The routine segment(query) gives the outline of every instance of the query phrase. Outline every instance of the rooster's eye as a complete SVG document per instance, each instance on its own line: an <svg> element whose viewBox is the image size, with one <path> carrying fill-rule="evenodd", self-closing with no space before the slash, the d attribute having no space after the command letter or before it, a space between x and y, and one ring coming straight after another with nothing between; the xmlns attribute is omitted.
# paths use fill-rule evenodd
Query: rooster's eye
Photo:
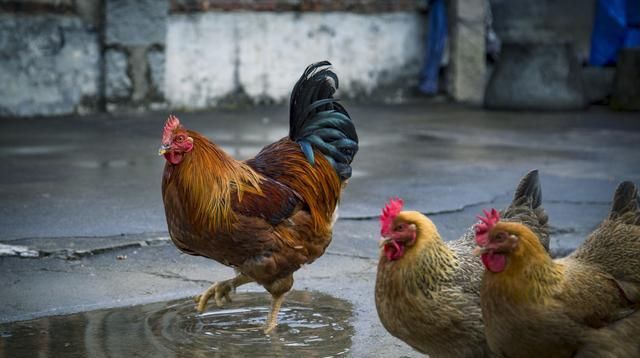
<svg viewBox="0 0 640 358"><path fill-rule="evenodd" d="M505 232L501 232L496 235L496 239L499 241L503 241L507 239L507 234Z"/></svg>

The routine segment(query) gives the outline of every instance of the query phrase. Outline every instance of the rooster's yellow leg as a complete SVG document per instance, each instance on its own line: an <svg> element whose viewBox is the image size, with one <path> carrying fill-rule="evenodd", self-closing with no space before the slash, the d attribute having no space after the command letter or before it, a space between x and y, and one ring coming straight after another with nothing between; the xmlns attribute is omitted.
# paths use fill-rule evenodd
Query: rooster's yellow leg
<svg viewBox="0 0 640 358"><path fill-rule="evenodd" d="M285 295L292 288L294 281L293 277L291 274L290 276L279 279L270 284L265 287L272 297L271 308L269 315L265 324L263 327L264 333L267 334L271 332L277 326L278 314L285 297Z"/></svg>
<svg viewBox="0 0 640 358"><path fill-rule="evenodd" d="M253 279L241 273L235 277L235 278L215 283L201 294L196 296L194 299L197 304L197 312L202 313L205 309L208 301L213 296L218 307L223 307L223 297L227 302L231 302L230 293L240 286L247 283L253 282Z"/></svg>
<svg viewBox="0 0 640 358"><path fill-rule="evenodd" d="M268 317L264 327L263 328L265 334L271 333L277 325L277 320L280 309L285 297L285 294L282 294L278 296L272 296L271 309Z"/></svg>

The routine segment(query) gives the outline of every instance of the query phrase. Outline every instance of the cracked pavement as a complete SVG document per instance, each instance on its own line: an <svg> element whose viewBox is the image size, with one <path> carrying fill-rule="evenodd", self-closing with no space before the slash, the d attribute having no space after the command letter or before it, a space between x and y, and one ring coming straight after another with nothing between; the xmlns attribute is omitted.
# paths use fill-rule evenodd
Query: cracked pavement
<svg viewBox="0 0 640 358"><path fill-rule="evenodd" d="M352 350L353 356L419 356L385 331L376 317L373 294L378 251L378 213L388 197L403 197L407 209L422 211L431 217L445 240L458 238L473 222L482 208L507 206L520 177L534 167L540 170L544 204L553 228L552 251L559 256L572 251L607 214L615 186L624 179L640 183L640 119L636 113L620 113L597 107L585 112L548 113L492 112L461 106L418 100L402 105L345 104L354 119L362 143L353 165L354 175L341 201L340 214L328 252L313 264L303 267L295 276L294 290L315 290L352 302L354 334ZM119 307L186 297L199 293L213 281L229 278L233 271L207 259L180 254L168 239L160 191L163 159L156 155L166 112L156 113L25 119L4 118L0 123L0 153L5 169L0 177L0 244L10 248L0 247L0 323L103 308ZM185 126L208 136L237 158L251 157L263 146L287 134L287 106L279 106L187 113L176 112ZM35 258L22 257L9 247L19 247L38 254ZM243 286L238 293L263 290L254 284Z"/></svg>

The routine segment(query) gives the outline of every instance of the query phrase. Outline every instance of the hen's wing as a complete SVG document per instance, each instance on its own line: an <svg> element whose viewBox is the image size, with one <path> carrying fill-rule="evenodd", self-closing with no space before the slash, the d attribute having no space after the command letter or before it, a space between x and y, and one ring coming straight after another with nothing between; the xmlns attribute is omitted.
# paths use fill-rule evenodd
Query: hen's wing
<svg viewBox="0 0 640 358"><path fill-rule="evenodd" d="M609 274L595 267L576 260L571 256L557 261L565 266L563 279L554 296L566 316L579 325L597 329L605 327L628 316L638 309L640 305L631 303L620 288L616 279Z"/></svg>
<svg viewBox="0 0 640 358"><path fill-rule="evenodd" d="M618 187L615 193L610 214L601 224L570 257L589 265L594 265L613 277L627 297L631 302L640 303L640 201L637 188L632 182L623 182Z"/></svg>

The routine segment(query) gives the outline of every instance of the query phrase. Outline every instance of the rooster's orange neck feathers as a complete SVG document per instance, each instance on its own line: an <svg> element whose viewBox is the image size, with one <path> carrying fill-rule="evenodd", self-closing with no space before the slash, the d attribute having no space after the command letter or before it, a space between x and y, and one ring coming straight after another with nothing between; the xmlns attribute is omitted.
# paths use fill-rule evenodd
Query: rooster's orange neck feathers
<svg viewBox="0 0 640 358"><path fill-rule="evenodd" d="M173 175L180 189L189 200L185 200L184 205L190 205L195 214L191 219L197 224L214 232L220 229L229 229L235 219L231 206L232 195L237 195L239 200L245 192L261 194L260 184L261 176L245 164L230 157L206 138L195 132L189 130L189 135L193 138L194 142L193 150L185 156L183 161L173 169L177 175Z"/></svg>

